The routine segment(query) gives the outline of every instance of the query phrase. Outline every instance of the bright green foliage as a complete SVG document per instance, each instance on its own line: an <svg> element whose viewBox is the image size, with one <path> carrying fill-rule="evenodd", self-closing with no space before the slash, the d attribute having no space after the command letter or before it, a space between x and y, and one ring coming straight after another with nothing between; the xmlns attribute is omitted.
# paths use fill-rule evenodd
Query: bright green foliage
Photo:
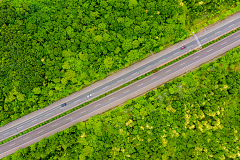
<svg viewBox="0 0 240 160"><path fill-rule="evenodd" d="M0 99L0 127L31 112L44 107L80 89L94 81L105 78L109 73L129 65L137 60L145 58L150 50L157 51L169 44L175 43L188 36L189 27L193 24L195 19L200 18L206 15L215 15L219 11L230 6L234 6L236 2L231 0L227 0L219 2L203 0L202 3L196 1L183 0L181 5L179 0L152 0L148 1L128 0L109 0L105 1L101 0L93 0L91 1L83 0L0 0L0 7ZM20 109L13 109L17 104ZM229 13L235 12L230 10Z"/></svg>
<svg viewBox="0 0 240 160"><path fill-rule="evenodd" d="M23 149L20 150L2 160L21 159L185 159L239 159L240 147L240 129L239 125L240 117L240 98L235 89L240 90L240 72L236 71L240 65L240 46L226 53L226 55L213 62L203 65L198 69L174 80L144 95L132 100L128 100L125 105L121 107L117 107L113 111L105 112L102 116L96 115L85 122L81 122L65 130L55 134ZM230 69L229 67L234 64L236 68Z"/></svg>

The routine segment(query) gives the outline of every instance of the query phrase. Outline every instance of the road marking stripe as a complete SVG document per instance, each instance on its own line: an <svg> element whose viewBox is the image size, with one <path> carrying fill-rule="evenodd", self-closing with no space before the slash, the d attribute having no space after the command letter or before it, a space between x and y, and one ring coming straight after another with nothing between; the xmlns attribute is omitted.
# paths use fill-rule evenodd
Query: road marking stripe
<svg viewBox="0 0 240 160"><path fill-rule="evenodd" d="M53 127L59 124L56 124L51 127Z"/></svg>
<svg viewBox="0 0 240 160"><path fill-rule="evenodd" d="M123 79L119 80L116 82L119 82L123 80Z"/></svg>
<svg viewBox="0 0 240 160"><path fill-rule="evenodd" d="M158 77L155 77L150 80L152 80Z"/></svg>
<svg viewBox="0 0 240 160"><path fill-rule="evenodd" d="M104 89L108 87L107 85L106 87L102 88Z"/></svg>
<svg viewBox="0 0 240 160"><path fill-rule="evenodd" d="M222 31L219 31L214 34L217 34Z"/></svg>
<svg viewBox="0 0 240 160"><path fill-rule="evenodd" d="M150 67L151 67L151 65L145 68L146 69Z"/></svg>
<svg viewBox="0 0 240 160"><path fill-rule="evenodd" d="M195 59L199 57L199 56L194 57L196 58L192 58Z"/></svg>
<svg viewBox="0 0 240 160"><path fill-rule="evenodd" d="M15 144L15 143L12 144L8 146L11 146Z"/></svg>
<svg viewBox="0 0 240 160"><path fill-rule="evenodd" d="M78 100L73 103L76 103L80 101L81 99Z"/></svg>
<svg viewBox="0 0 240 160"><path fill-rule="evenodd" d="M240 36L240 35L237 36L233 38L236 38Z"/></svg>
<svg viewBox="0 0 240 160"><path fill-rule="evenodd" d="M47 116L51 114L51 113L48 114L44 116Z"/></svg>
<svg viewBox="0 0 240 160"><path fill-rule="evenodd" d="M19 129L23 127L24 126L21 126L16 129Z"/></svg>
<svg viewBox="0 0 240 160"><path fill-rule="evenodd" d="M35 120L31 122L34 122L38 120L38 119Z"/></svg>
<svg viewBox="0 0 240 160"><path fill-rule="evenodd" d="M81 114L85 112L86 112L86 110L80 113Z"/></svg>
<svg viewBox="0 0 240 160"><path fill-rule="evenodd" d="M207 39L207 38L204 39L200 41L203 41Z"/></svg>
<svg viewBox="0 0 240 160"><path fill-rule="evenodd" d="M129 90L126 91L122 93L125 93L129 91Z"/></svg>
<svg viewBox="0 0 240 160"><path fill-rule="evenodd" d="M72 118L72 117L69 118L65 120L68 120Z"/></svg>
<svg viewBox="0 0 240 160"><path fill-rule="evenodd" d="M165 58L161 60L159 61L165 60Z"/></svg>
<svg viewBox="0 0 240 160"><path fill-rule="evenodd" d="M7 133L3 134L5 135L9 133L8 131Z"/></svg>
<svg viewBox="0 0 240 160"><path fill-rule="evenodd" d="M214 49L211 49L206 52L209 52Z"/></svg>
<svg viewBox="0 0 240 160"><path fill-rule="evenodd" d="M222 45L228 42L225 42L220 45Z"/></svg>
<svg viewBox="0 0 240 160"><path fill-rule="evenodd" d="M170 70L169 70L164 73L166 73L172 71Z"/></svg>
<svg viewBox="0 0 240 160"><path fill-rule="evenodd" d="M116 98L114 97L110 99L109 100Z"/></svg>
<svg viewBox="0 0 240 160"><path fill-rule="evenodd" d="M174 55L178 53L180 52L178 52L174 54L172 55Z"/></svg>
<svg viewBox="0 0 240 160"><path fill-rule="evenodd" d="M136 73L134 73L130 76L132 76L138 73L137 71Z"/></svg>
<svg viewBox="0 0 240 160"><path fill-rule="evenodd" d="M28 137L24 138L26 139L22 139L24 140L30 138Z"/></svg>
<svg viewBox="0 0 240 160"><path fill-rule="evenodd" d="M144 83L141 84L137 86L140 86Z"/></svg>
<svg viewBox="0 0 240 160"><path fill-rule="evenodd" d="M98 105L94 106L96 107L100 105L99 103Z"/></svg>
<svg viewBox="0 0 240 160"><path fill-rule="evenodd" d="M44 132L43 131L43 130L39 132L38 133Z"/></svg>
<svg viewBox="0 0 240 160"><path fill-rule="evenodd" d="M196 63L202 60L203 59L207 58L208 57L217 52L217 51L214 52L206 56L201 59L200 59L189 65L180 69L180 70L174 72L169 75L167 76L169 76L176 73L177 72L178 72ZM230 44L220 49L221 50L229 46L230 45L232 45ZM37 139L39 137L32 139L33 140ZM138 91L138 90L134 92L133 93L139 92ZM152 84L148 84L146 87L150 85ZM17 146L13 148L11 149L13 149L17 147L19 146ZM86 115L93 113L91 112ZM23 144L27 143L28 142L24 142ZM65 124L63 126L67 125L69 124ZM115 102L116 101L112 102L111 104ZM158 80L164 79L162 78ZM7 152L6 150L4 153ZM233 44L235 43L231 43ZM165 76L164 78L166 78ZM93 112L95 112L94 110Z"/></svg>
<svg viewBox="0 0 240 160"><path fill-rule="evenodd" d="M180 65L179 66L186 64L184 63Z"/></svg>
<svg viewBox="0 0 240 160"><path fill-rule="evenodd" d="M234 25L234 24L230 26L228 27L230 27Z"/></svg>

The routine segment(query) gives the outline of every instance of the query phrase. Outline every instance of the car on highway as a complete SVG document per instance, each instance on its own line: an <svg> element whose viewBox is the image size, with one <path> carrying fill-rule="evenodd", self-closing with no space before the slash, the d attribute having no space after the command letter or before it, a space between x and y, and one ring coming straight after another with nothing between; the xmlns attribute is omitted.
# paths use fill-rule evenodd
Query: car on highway
<svg viewBox="0 0 240 160"><path fill-rule="evenodd" d="M88 97L86 98L89 98L93 95L91 94L86 96Z"/></svg>
<svg viewBox="0 0 240 160"><path fill-rule="evenodd" d="M62 104L61 103L61 107L67 106L66 105L66 103Z"/></svg>
<svg viewBox="0 0 240 160"><path fill-rule="evenodd" d="M181 49L187 48L186 47L186 46L182 46Z"/></svg>

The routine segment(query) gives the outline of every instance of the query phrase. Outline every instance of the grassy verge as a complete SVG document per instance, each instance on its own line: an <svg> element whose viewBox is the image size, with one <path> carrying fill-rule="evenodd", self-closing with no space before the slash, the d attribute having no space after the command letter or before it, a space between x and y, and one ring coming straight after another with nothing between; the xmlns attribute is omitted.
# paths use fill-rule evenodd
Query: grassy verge
<svg viewBox="0 0 240 160"><path fill-rule="evenodd" d="M199 50L194 50L190 52L165 64L135 79L127 83L123 84L123 85L112 90L98 97L94 98L94 99L76 107L61 114L51 119L33 127L22 132L18 134L0 142L0 145L20 136L27 133L52 121L64 116L70 113L87 105L91 103L116 91L137 81L146 77L166 67L194 53L198 51ZM239 30L240 30L240 27L222 36L217 39L210 42L202 46L202 49L232 34Z"/></svg>

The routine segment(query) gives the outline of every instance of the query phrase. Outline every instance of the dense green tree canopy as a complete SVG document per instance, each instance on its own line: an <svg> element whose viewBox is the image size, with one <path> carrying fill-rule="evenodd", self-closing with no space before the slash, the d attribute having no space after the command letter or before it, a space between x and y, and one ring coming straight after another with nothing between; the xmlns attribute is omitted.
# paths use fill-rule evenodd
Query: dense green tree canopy
<svg viewBox="0 0 240 160"><path fill-rule="evenodd" d="M0 7L0 97L0 115L0 127L31 112L44 107L80 89L94 81L105 78L109 73L129 65L137 60L145 58L149 51L158 51L168 44L175 43L188 36L188 29L192 25L194 20L204 15L218 13L223 7L235 5L235 1L227 0L219 2L203 0L203 3L183 0L181 5L178 0L149 1L143 0L115 0L111 1L95 0L90 1L85 0L0 0ZM237 94L236 90L232 89L231 92Z"/></svg>
<svg viewBox="0 0 240 160"><path fill-rule="evenodd" d="M2 159L5 160L20 159L126 159L200 159L239 159L240 147L239 135L240 129L239 125L240 117L240 98L237 91L240 89L240 72L239 68L240 64L240 46L226 53L226 55L213 62L203 65L198 69L175 79L156 89L136 98L128 101L122 106L116 108L101 115L96 115L85 122L81 122L65 130L43 139L38 142L16 152ZM17 94L14 89L11 94ZM231 70L230 66L234 66ZM214 70L210 70L213 66Z"/></svg>

